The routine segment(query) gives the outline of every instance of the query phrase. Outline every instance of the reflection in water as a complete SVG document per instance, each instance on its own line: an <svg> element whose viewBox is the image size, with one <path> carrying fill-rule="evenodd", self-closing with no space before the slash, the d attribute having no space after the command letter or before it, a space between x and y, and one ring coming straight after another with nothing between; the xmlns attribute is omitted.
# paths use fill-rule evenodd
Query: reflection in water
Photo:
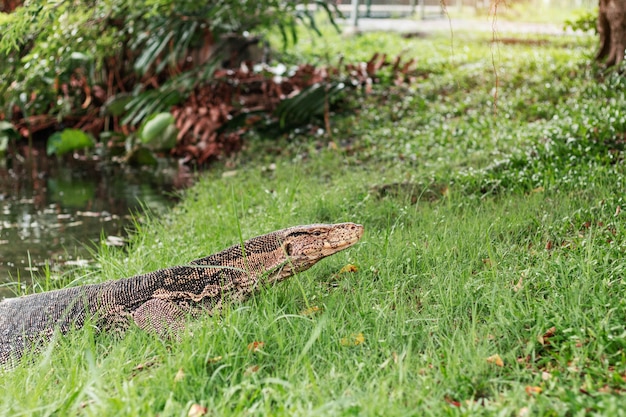
<svg viewBox="0 0 626 417"><path fill-rule="evenodd" d="M43 156L25 160L16 156L0 160L0 284L18 281L29 282L32 274L39 276L46 263L55 271L66 265L82 264L90 260L89 248L95 248L103 236L109 244L120 244L127 228L131 225L131 215L148 211L159 214L172 204L173 179L178 173L176 167L146 170L115 166L106 166L93 161L59 160ZM13 295L9 289L0 287L0 297Z"/></svg>

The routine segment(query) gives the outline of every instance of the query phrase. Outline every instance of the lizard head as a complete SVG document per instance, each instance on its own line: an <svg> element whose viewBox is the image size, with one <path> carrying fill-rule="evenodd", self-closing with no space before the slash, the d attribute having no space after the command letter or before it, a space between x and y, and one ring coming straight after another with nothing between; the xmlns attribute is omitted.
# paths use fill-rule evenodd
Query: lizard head
<svg viewBox="0 0 626 417"><path fill-rule="evenodd" d="M363 236L363 226L355 223L340 223L338 224L317 224L292 227L279 232L279 239L282 243L282 250L287 255L288 259L275 280L279 281L295 273L303 271L309 268L321 259L334 254L353 245Z"/></svg>

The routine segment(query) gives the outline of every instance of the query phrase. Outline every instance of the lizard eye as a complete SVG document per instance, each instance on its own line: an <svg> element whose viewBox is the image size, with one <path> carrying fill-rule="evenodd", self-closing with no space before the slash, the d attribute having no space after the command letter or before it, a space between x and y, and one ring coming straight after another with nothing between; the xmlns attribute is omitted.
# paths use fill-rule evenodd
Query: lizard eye
<svg viewBox="0 0 626 417"><path fill-rule="evenodd" d="M322 233L320 231L316 231L312 234L315 236L321 236Z"/></svg>

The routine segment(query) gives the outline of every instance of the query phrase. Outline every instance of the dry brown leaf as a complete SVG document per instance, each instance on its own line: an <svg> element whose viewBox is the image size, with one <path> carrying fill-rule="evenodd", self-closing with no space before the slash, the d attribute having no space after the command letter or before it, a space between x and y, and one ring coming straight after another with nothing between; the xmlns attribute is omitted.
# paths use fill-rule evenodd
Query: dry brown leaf
<svg viewBox="0 0 626 417"><path fill-rule="evenodd" d="M557 327L553 326L547 330L544 334L544 338L548 338L554 336L556 332L556 328Z"/></svg>
<svg viewBox="0 0 626 417"><path fill-rule="evenodd" d="M255 341L253 342L249 343L247 347L249 351L254 352L255 352L263 348L265 344L264 342L260 341Z"/></svg>
<svg viewBox="0 0 626 417"><path fill-rule="evenodd" d="M188 132L193 125L194 124L194 120L190 118L185 118L181 125L181 126L177 135L177 140L180 141ZM178 120L183 120L182 118Z"/></svg>
<svg viewBox="0 0 626 417"><path fill-rule="evenodd" d="M550 328L549 328L544 334L537 337L537 341L543 346L544 345L549 345L550 343L549 338L553 337L554 336L556 331L556 327L554 326Z"/></svg>
<svg viewBox="0 0 626 417"><path fill-rule="evenodd" d="M462 404L458 401L451 398L447 396L445 398L444 396L444 401L445 401L449 404L455 407L460 407L461 405Z"/></svg>
<svg viewBox="0 0 626 417"><path fill-rule="evenodd" d="M527 364L531 362L531 358L530 355L528 355L524 357L519 357L515 360L520 364Z"/></svg>
<svg viewBox="0 0 626 417"><path fill-rule="evenodd" d="M504 365L504 363L499 354L495 354L485 359L488 361L486 362L495 364L496 366L503 367Z"/></svg>
<svg viewBox="0 0 626 417"><path fill-rule="evenodd" d="M539 394L542 392L542 388L537 386L526 386L525 389L525 391L528 395Z"/></svg>
<svg viewBox="0 0 626 417"><path fill-rule="evenodd" d="M206 415L208 411L207 407L202 406L198 404L192 404L188 412L188 417L200 417Z"/></svg>

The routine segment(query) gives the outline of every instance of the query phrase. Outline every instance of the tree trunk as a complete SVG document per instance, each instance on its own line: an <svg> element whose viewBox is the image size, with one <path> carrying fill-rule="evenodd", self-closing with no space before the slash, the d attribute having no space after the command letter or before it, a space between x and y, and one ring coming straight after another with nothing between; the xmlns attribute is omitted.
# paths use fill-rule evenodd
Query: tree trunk
<svg viewBox="0 0 626 417"><path fill-rule="evenodd" d="M596 56L596 60L600 61L605 59L606 66L618 65L623 61L626 47L626 0L599 0L598 31L600 38L600 47Z"/></svg>

